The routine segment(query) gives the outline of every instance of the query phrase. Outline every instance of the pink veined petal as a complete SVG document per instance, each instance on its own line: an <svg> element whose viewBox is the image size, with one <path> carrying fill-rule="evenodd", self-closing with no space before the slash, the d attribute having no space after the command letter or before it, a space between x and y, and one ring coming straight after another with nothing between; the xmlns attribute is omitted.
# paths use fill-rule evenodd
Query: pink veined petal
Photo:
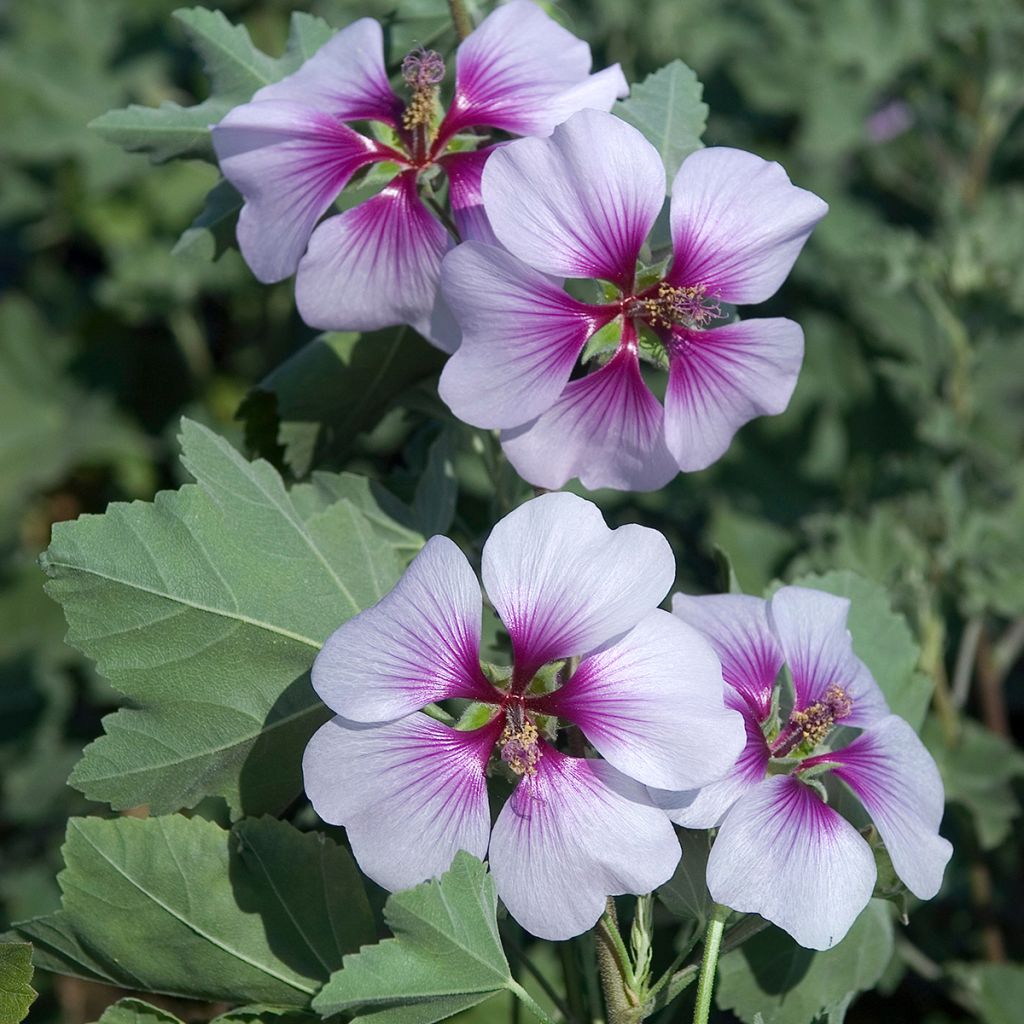
<svg viewBox="0 0 1024 1024"><path fill-rule="evenodd" d="M652 797L674 822L687 828L702 829L719 826L732 805L751 788L765 779L770 755L761 727L745 700L735 692L727 695L725 703L741 714L745 732L745 744L730 771L722 778L697 789L683 791L651 790Z"/></svg>
<svg viewBox="0 0 1024 1024"><path fill-rule="evenodd" d="M458 48L454 99L438 135L443 139L471 126L488 126L523 135L544 135L577 110L590 106L609 110L617 97L625 96L629 90L618 64L592 77L590 47L555 22L537 6L524 0L514 0L495 9Z"/></svg>
<svg viewBox="0 0 1024 1024"><path fill-rule="evenodd" d="M513 917L532 934L550 940L567 939L592 927L601 915L608 895L649 892L669 879L682 853L668 818L651 803L643 787L604 761L567 757L545 744L535 774L524 776L499 815L492 834L489 862L499 895Z"/></svg>
<svg viewBox="0 0 1024 1024"><path fill-rule="evenodd" d="M551 408L565 388L578 357L591 334L615 317L617 310L590 306L573 299L561 288L501 248L470 241L459 246L445 258L442 267L442 291L462 330L462 344L444 367L438 392L459 418L478 427L508 427L523 424Z"/></svg>
<svg viewBox="0 0 1024 1024"><path fill-rule="evenodd" d="M704 331L675 330L670 348L670 373L665 402L667 444L684 472L705 469L725 453L738 429L760 415L775 415L785 410L795 387L803 357L803 333L798 324L785 318L742 321Z"/></svg>
<svg viewBox="0 0 1024 1024"><path fill-rule="evenodd" d="M487 162L482 181L484 204L494 232L506 249L536 269L560 277L609 279L628 291L632 286L638 254L663 204L665 171L656 150L635 128L607 113L585 109L557 127L549 139L523 138L498 149Z"/></svg>
<svg viewBox="0 0 1024 1024"><path fill-rule="evenodd" d="M784 660L782 652L769 626L765 601L761 598L737 594L712 595L696 597L678 593L672 597L672 612L707 638L721 661L725 682L745 701L758 722L766 721L770 712L775 681Z"/></svg>
<svg viewBox="0 0 1024 1024"><path fill-rule="evenodd" d="M354 22L334 35L294 73L257 91L252 99L261 101L271 99L296 101L343 121L358 120L376 120L395 125L400 121L404 105L390 88L384 60L383 35L380 24L372 18L363 18Z"/></svg>
<svg viewBox="0 0 1024 1024"><path fill-rule="evenodd" d="M243 255L258 279L265 283L281 280L294 272L318 220L326 212L355 171L370 163L391 157L389 149L366 138L326 114L289 100L268 100L244 104L231 110L212 130L212 141L224 176L246 199L238 224L238 242Z"/></svg>
<svg viewBox="0 0 1024 1024"><path fill-rule="evenodd" d="M415 714L394 723L372 725L352 723L340 718L332 719L313 735L302 758L305 790L321 819L345 827L354 854L362 871L381 886L392 891L408 888L445 871L460 848L481 859L487 850L490 825L485 773L488 759L501 728L502 716L474 731L457 731L423 715Z"/></svg>
<svg viewBox="0 0 1024 1024"><path fill-rule="evenodd" d="M952 845L938 833L944 806L943 785L935 762L909 724L897 716L890 715L871 725L845 748L803 762L801 768L822 762L836 763L833 773L847 783L868 810L884 841L896 872L914 895L921 899L930 899L938 892L946 865L952 854Z"/></svg>
<svg viewBox="0 0 1024 1024"><path fill-rule="evenodd" d="M444 168L449 184L449 202L454 220L462 241L476 241L494 245L498 244L483 206L481 183L484 165L496 148L492 146L475 151L449 154L440 158L437 162Z"/></svg>
<svg viewBox="0 0 1024 1024"><path fill-rule="evenodd" d="M839 943L870 899L877 875L871 849L855 828L820 799L816 792L791 776L772 776L742 795L726 815L713 845L707 868L708 888L715 901L738 911L759 914L788 932L802 946L823 951Z"/></svg>
<svg viewBox="0 0 1024 1024"><path fill-rule="evenodd" d="M628 631L649 614L663 598L675 576L674 558L666 539L655 530L632 524L609 530L597 506L577 496L562 492L546 494L527 502L500 520L485 544L482 556L482 573L485 589L512 640L515 660L515 682L524 688L539 668L549 661L591 652Z"/></svg>
<svg viewBox="0 0 1024 1024"><path fill-rule="evenodd" d="M410 324L428 339L439 342L442 336L437 327L438 318L448 315L439 295L440 264L453 242L441 224L429 213L417 194L416 170L400 173L380 194L326 221L312 234L307 252L299 264L296 282L296 302L304 322L316 328L339 330L371 330L404 323Z"/></svg>
<svg viewBox="0 0 1024 1024"><path fill-rule="evenodd" d="M644 381L636 354L623 346L604 367L568 384L557 401L537 419L501 433L501 443L506 455L521 477L536 486L552 489L561 488L571 478L578 477L584 487L644 491L657 490L678 474L679 468L665 442L664 411Z"/></svg>
<svg viewBox="0 0 1024 1024"><path fill-rule="evenodd" d="M654 610L617 642L584 660L565 686L532 703L542 711L558 715L578 725L601 755L621 772L645 784L668 789L687 789L705 785L726 775L744 746L743 716L723 705L724 686L719 662L709 644L695 630L663 610Z"/></svg>
<svg viewBox="0 0 1024 1024"><path fill-rule="evenodd" d="M816 590L793 586L780 588L768 603L768 618L773 632L780 644L792 675L796 694L795 710L802 710L824 698L829 687L835 684L842 688L853 703L852 713L841 721L844 725L863 726L889 714L885 699L867 667L853 652L851 636L846 626L850 600Z"/></svg>
<svg viewBox="0 0 1024 1024"><path fill-rule="evenodd" d="M667 280L677 286L705 285L708 293L730 303L749 304L767 300L781 286L816 223L823 217L829 208L819 197L792 184L781 166L740 150L725 148L707 148L693 153L684 161L673 182L670 215L674 257Z"/></svg>
<svg viewBox="0 0 1024 1024"><path fill-rule="evenodd" d="M495 702L497 693L483 676L479 661L482 603L479 585L464 555L451 540L437 535L428 541L390 593L376 604L343 624L329 637L312 665L312 684L323 701L336 712L353 721L372 722L400 718L439 700L456 696Z"/></svg>

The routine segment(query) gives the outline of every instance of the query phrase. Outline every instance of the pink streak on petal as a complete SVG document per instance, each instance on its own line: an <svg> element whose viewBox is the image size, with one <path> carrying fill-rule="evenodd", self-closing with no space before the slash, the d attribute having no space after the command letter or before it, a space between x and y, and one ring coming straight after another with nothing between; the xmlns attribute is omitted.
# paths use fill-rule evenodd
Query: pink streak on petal
<svg viewBox="0 0 1024 1024"><path fill-rule="evenodd" d="M321 329L369 331L406 322L432 340L440 336L436 321L448 312L439 299L440 261L453 244L449 235L423 204L417 193L415 170L399 174L379 195L324 222L313 234L306 254L300 263L296 283L296 298L299 312L308 325Z"/></svg>
<svg viewBox="0 0 1024 1024"><path fill-rule="evenodd" d="M484 428L517 426L537 417L557 401L589 336L616 316L617 309L589 306L574 299L547 278L498 247L470 241L456 248L442 263L442 292L462 328L463 341L442 372L439 393L459 419Z"/></svg>
<svg viewBox="0 0 1024 1024"><path fill-rule="evenodd" d="M853 701L852 713L842 720L844 725L863 726L889 714L885 699L866 666L853 652L851 635L846 625L850 601L821 591L801 587L785 587L778 590L768 603L768 617L773 632L780 644L791 672L796 693L796 710L801 710L823 699L830 685L839 685Z"/></svg>
<svg viewBox="0 0 1024 1024"><path fill-rule="evenodd" d="M601 755L621 772L647 785L671 789L690 789L718 780L730 769L744 746L743 716L723 705L724 686L719 662L707 641L695 630L663 610L654 610L616 643L585 659L565 686L531 703L546 713L558 715L578 725Z"/></svg>
<svg viewBox="0 0 1024 1024"><path fill-rule="evenodd" d="M723 675L727 684L746 702L759 724L769 717L775 681L784 659L781 649L769 626L765 601L760 598L738 594L713 595L698 597L678 593L672 596L672 613L698 630L708 639L721 661Z"/></svg>
<svg viewBox="0 0 1024 1024"><path fill-rule="evenodd" d="M449 204L462 241L472 240L494 245L498 244L483 206L481 180L485 163L496 147L487 147L473 152L455 153L442 157L437 161L444 169L449 181Z"/></svg>
<svg viewBox="0 0 1024 1024"><path fill-rule="evenodd" d="M671 222L674 258L667 280L677 286L706 285L709 293L729 303L747 304L760 302L770 297L784 281L814 227L829 209L818 196L792 185L782 166L733 148L707 148L690 155L678 171L672 187Z"/></svg>
<svg viewBox="0 0 1024 1024"><path fill-rule="evenodd" d="M390 87L384 61L382 28L374 19L364 18L356 21L337 33L294 73L279 81L263 87L254 95L253 100L282 99L297 101L340 120L377 120L396 126L400 120L404 105Z"/></svg>
<svg viewBox="0 0 1024 1024"><path fill-rule="evenodd" d="M902 718L890 715L871 725L847 747L803 762L802 768L821 762L839 763L833 773L848 784L870 813L884 841L898 876L919 899L931 899L940 889L945 866L952 853L952 845L938 834L944 807L943 785L934 761L912 728Z"/></svg>
<svg viewBox="0 0 1024 1024"><path fill-rule="evenodd" d="M431 537L390 593L375 605L346 622L328 638L313 664L312 683L318 694L333 710L354 721L371 722L397 718L418 710L435 701L456 696L495 702L499 695L482 674L479 659L482 600L477 579L460 549L444 536Z"/></svg>
<svg viewBox="0 0 1024 1024"><path fill-rule="evenodd" d="M597 506L575 495L561 492L542 495L520 506L496 524L483 549L482 574L486 591L512 640L515 658L516 681L524 687L540 667L549 661L590 652L629 631L656 607L675 578L675 562L667 540L655 530L631 524L609 530Z"/></svg>
<svg viewBox="0 0 1024 1024"><path fill-rule="evenodd" d="M356 859L364 873L390 891L407 888L444 872L461 848L482 859L487 849L490 825L485 773L489 755L502 728L502 714L477 731L457 731L418 713L386 725L360 725L336 717L313 735L302 758L305 790L321 819L345 827Z"/></svg>
<svg viewBox="0 0 1024 1024"><path fill-rule="evenodd" d="M746 743L731 769L724 777L701 788L682 791L651 790L653 798L675 823L688 828L701 829L718 827L733 804L751 788L764 780L770 757L768 747L759 723L752 715L750 707L742 697L734 693L726 697L725 704L742 714Z"/></svg>
<svg viewBox="0 0 1024 1024"><path fill-rule="evenodd" d="M525 775L500 813L493 832L489 858L498 893L511 915L533 935L558 941L584 932L599 920L608 895L649 892L669 879L678 862L681 850L667 817L651 803L643 787L619 773L607 762L566 757L546 744L534 775Z"/></svg>
<svg viewBox="0 0 1024 1024"><path fill-rule="evenodd" d="M586 489L610 488L649 491L662 487L678 473L678 467L665 442L664 412L642 377L636 353L622 347L604 368L569 383L555 404L535 421L502 433L500 442L509 460L523 478L536 486L553 489L562 487L570 478L578 477Z"/></svg>
<svg viewBox="0 0 1024 1024"><path fill-rule="evenodd" d="M785 410L795 387L803 356L803 333L798 325L786 319L753 319L705 331L676 330L670 350L670 376L666 399L666 433L669 447L685 472L704 469L724 454L738 428L760 415L775 415Z"/></svg>
<svg viewBox="0 0 1024 1024"><path fill-rule="evenodd" d="M246 201L239 219L238 238L241 251L257 278L267 284L293 274L317 221L326 212L354 172L369 163L390 158L393 154L384 146L362 136L331 117L289 100L252 102L234 108L211 132L223 176L241 192Z"/></svg>
<svg viewBox="0 0 1024 1024"><path fill-rule="evenodd" d="M841 940L870 899L877 873L871 849L855 829L820 799L814 791L791 776L772 776L749 790L733 806L724 819L712 848L706 877L713 900L738 911L759 914L787 931L800 944L810 949L827 950Z"/></svg>
<svg viewBox="0 0 1024 1024"><path fill-rule="evenodd" d="M591 277L608 279L626 290L631 290L639 252L662 206L664 195L664 169L656 150L636 129L607 113L585 109L557 127L549 139L520 139L501 148L487 161L482 180L483 201L495 235L509 251L539 271L562 277Z"/></svg>
<svg viewBox="0 0 1024 1024"><path fill-rule="evenodd" d="M555 22L537 6L524 0L514 0L494 10L458 48L455 97L439 133L442 140L471 126L488 126L523 135L549 134L554 126L585 106L609 110L614 100L629 91L618 65L591 77L591 55L589 46Z"/></svg>

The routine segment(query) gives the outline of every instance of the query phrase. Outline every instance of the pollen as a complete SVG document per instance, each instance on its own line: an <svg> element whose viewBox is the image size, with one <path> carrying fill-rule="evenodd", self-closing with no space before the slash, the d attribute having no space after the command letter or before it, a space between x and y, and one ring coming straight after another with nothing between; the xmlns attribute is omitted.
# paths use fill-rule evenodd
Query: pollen
<svg viewBox="0 0 1024 1024"><path fill-rule="evenodd" d="M517 724L507 720L499 739L500 756L516 775L532 775L536 773L538 763L542 755L538 742L539 734L535 725L526 718Z"/></svg>
<svg viewBox="0 0 1024 1024"><path fill-rule="evenodd" d="M721 317L721 308L712 295L708 297L706 285L675 287L662 280L656 294L637 300L629 310L629 315L646 320L652 327L668 329L677 325L693 328L702 328L712 320Z"/></svg>
<svg viewBox="0 0 1024 1024"><path fill-rule="evenodd" d="M817 745L825 739L837 722L849 716L853 709L853 702L843 689L836 684L832 684L827 690L823 700L814 703L802 711L794 711L790 717L790 723L799 729L804 741L812 745Z"/></svg>

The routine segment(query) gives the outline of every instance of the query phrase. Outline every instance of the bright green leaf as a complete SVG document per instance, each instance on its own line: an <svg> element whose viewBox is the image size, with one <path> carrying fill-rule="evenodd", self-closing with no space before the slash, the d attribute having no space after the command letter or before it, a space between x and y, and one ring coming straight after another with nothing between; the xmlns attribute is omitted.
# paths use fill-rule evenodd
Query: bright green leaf
<svg viewBox="0 0 1024 1024"><path fill-rule="evenodd" d="M640 130L656 148L664 163L669 185L686 156L703 147L702 138L708 114L708 106L702 102L703 87L692 70L680 60L675 60L631 88L630 97L615 104L614 113Z"/></svg>
<svg viewBox="0 0 1024 1024"><path fill-rule="evenodd" d="M32 948L29 944L17 943L2 943L0 947L0 1024L19 1024L26 1016L37 995L30 983L33 975L32 956Z"/></svg>
<svg viewBox="0 0 1024 1024"><path fill-rule="evenodd" d="M274 1006L305 1007L325 979L341 965L343 957L374 938L373 921L359 875L348 852L318 833L303 834L286 823L269 818L245 820L229 832L203 819L170 816L153 818L71 819L63 852L66 867L59 877L63 898L60 912L16 926L17 932L35 943L35 960L40 967L133 989L187 997L236 1002L262 1001Z"/></svg>
<svg viewBox="0 0 1024 1024"><path fill-rule="evenodd" d="M428 1024L513 987L514 983L502 947L496 923L497 896L494 884L484 865L466 852L458 853L450 870L442 878L390 896L385 907L385 917L395 936L345 959L344 968L330 979L314 1001L314 1007L323 1017L359 1007L366 1013L357 1020L391 1024Z"/></svg>
<svg viewBox="0 0 1024 1024"><path fill-rule="evenodd" d="M820 952L804 949L779 928L770 927L721 959L716 1003L723 1009L734 1011L740 1019L751 1024L759 1012L765 1024L809 1024L823 1014L832 1013L839 1024L834 1012L853 995L873 987L888 964L893 952L893 929L890 913L885 903L873 899L856 920L846 937L831 950Z"/></svg>
<svg viewBox="0 0 1024 1024"><path fill-rule="evenodd" d="M131 699L132 706L104 719L106 735L89 746L71 781L91 798L121 809L147 803L157 813L192 805L206 795L224 796L236 814L281 810L300 792L300 761L305 742L328 713L308 684L307 671L324 640L341 623L380 598L395 582L401 568L397 555L350 500L332 501L324 490L306 484L288 493L276 471L264 462L249 463L208 429L184 420L182 431L183 463L199 483L159 494L153 504L112 504L105 514L58 525L41 563L49 576L48 593L63 605L69 626L68 640L97 662L98 670Z"/></svg>

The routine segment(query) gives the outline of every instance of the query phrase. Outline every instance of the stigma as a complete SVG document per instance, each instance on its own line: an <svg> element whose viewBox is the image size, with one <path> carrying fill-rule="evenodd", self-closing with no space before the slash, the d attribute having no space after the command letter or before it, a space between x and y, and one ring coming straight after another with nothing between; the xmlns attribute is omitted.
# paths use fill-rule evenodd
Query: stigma
<svg viewBox="0 0 1024 1024"><path fill-rule="evenodd" d="M813 748L824 741L837 723L849 717L853 710L853 701L842 687L834 683L827 689L822 699L801 710L795 710L790 714L789 721L771 746L772 757L784 757L797 747L806 744Z"/></svg>
<svg viewBox="0 0 1024 1024"><path fill-rule="evenodd" d="M445 76L445 65L440 53L418 47L405 56L401 66L403 78L412 93L411 98L402 115L402 127L409 131L422 126L429 126L434 116L436 107L438 86Z"/></svg>
<svg viewBox="0 0 1024 1024"><path fill-rule="evenodd" d="M657 292L644 298L638 298L626 309L627 315L646 320L652 327L667 329L676 326L700 329L706 326L709 322L722 316L720 306L713 296L708 296L706 285L675 287L663 281L658 286Z"/></svg>

